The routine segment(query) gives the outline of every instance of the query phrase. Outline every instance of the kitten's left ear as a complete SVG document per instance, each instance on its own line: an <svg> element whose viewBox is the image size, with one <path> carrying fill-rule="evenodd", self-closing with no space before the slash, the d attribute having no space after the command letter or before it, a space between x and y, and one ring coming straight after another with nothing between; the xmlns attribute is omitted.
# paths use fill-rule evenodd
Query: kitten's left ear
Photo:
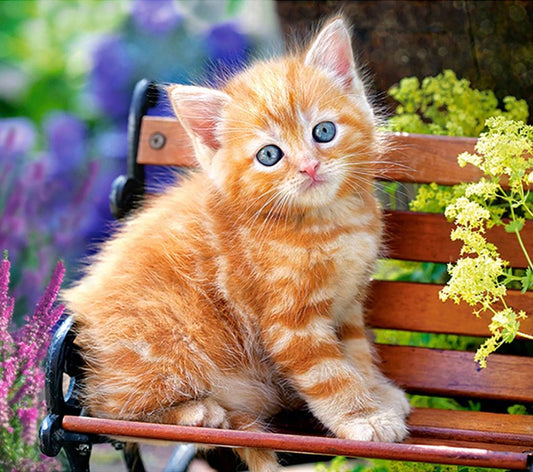
<svg viewBox="0 0 533 472"><path fill-rule="evenodd" d="M223 108L230 102L231 98L226 94L218 90L194 86L175 85L168 88L168 92L175 114L192 140L200 165L205 169L209 168L214 153L219 149L221 144L217 134L218 125L221 120Z"/></svg>
<svg viewBox="0 0 533 472"><path fill-rule="evenodd" d="M350 34L344 22L341 18L337 18L326 25L320 32L310 47L305 57L304 64L321 68L334 75L337 80L348 90L353 90L363 93L364 89L363 83L357 74L353 57L353 53Z"/></svg>

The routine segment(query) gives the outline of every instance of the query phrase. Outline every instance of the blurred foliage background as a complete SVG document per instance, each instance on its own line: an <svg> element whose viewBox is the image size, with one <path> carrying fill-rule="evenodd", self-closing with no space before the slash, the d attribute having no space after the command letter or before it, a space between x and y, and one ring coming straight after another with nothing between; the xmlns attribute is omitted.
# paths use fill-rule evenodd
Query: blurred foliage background
<svg viewBox="0 0 533 472"><path fill-rule="evenodd" d="M132 91L136 82L144 77L160 82L194 83L212 83L220 71L235 71L247 63L252 56L264 56L280 51L282 45L274 3L270 1L238 0L216 1L194 0L9 0L0 2L0 216L0 250L8 251L12 266L13 293L17 299L16 316L17 320L33 306L48 274L59 259L64 259L67 267L67 281L76 275L79 263L109 231L112 224L107 202L111 180L125 170L127 116ZM163 101L153 113L170 115L170 107Z"/></svg>

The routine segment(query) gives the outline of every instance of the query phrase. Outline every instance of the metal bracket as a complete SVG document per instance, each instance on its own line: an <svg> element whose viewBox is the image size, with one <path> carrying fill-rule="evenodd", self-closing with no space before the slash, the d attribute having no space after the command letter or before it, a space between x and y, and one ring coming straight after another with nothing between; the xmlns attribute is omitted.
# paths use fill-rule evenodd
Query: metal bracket
<svg viewBox="0 0 533 472"><path fill-rule="evenodd" d="M73 319L69 317L62 317L49 347L45 371L45 395L48 413L41 424L39 432L40 448L42 453L51 457L57 456L62 449L64 449L72 471L79 472L88 472L92 443L99 442L105 442L104 438L91 437L86 435L67 432L62 427L62 420L64 415L79 415L82 410L78 398L81 382L81 373L82 361L74 342ZM66 395L63 390L63 383L65 373L71 378Z"/></svg>
<svg viewBox="0 0 533 472"><path fill-rule="evenodd" d="M120 175L113 181L110 194L110 206L113 216L117 219L122 218L139 205L142 200L145 190L145 175L144 166L137 163L137 157L142 119L146 114L148 109L156 105L159 93L156 83L143 78L136 84L133 95L128 117L128 138L127 175Z"/></svg>

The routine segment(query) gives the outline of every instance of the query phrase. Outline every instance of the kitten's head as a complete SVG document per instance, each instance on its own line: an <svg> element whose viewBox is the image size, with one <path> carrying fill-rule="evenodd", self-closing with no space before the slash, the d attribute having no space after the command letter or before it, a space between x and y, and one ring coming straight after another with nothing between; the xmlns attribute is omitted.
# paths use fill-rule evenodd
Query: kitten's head
<svg viewBox="0 0 533 472"><path fill-rule="evenodd" d="M324 27L304 54L287 57L277 61L258 63L230 80L221 91L191 86L172 86L169 91L176 114L192 139L199 162L219 188L232 199L240 200L249 209L278 213L326 206L350 194L362 194L371 190L372 164L376 159L376 139L373 113L365 95L363 84L355 69L349 33L342 19L335 19Z"/></svg>

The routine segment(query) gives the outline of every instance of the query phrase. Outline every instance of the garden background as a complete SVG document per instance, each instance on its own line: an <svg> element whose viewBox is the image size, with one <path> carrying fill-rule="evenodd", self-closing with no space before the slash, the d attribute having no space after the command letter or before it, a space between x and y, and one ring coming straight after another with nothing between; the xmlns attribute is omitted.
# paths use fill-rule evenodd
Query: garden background
<svg viewBox="0 0 533 472"><path fill-rule="evenodd" d="M533 106L533 1L350 1L180 0L0 0L0 251L7 251L11 266L10 292L16 299L13 320L18 326L33 309L59 259L66 265L65 285L77 277L81 263L109 233L113 224L107 203L112 179L125 171L127 113L133 87L143 76L158 82L213 83L221 70L238 70L253 57L280 53L292 38L306 38L319 21L340 11L353 23L354 46L360 64L366 68L371 90L378 104L392 115L397 104L386 92L404 77L429 77L450 69L460 78L468 79L473 89L492 90L500 103L509 94ZM149 185L155 188L168 180L168 176L151 170ZM168 104L163 103L152 113L170 115Z"/></svg>

